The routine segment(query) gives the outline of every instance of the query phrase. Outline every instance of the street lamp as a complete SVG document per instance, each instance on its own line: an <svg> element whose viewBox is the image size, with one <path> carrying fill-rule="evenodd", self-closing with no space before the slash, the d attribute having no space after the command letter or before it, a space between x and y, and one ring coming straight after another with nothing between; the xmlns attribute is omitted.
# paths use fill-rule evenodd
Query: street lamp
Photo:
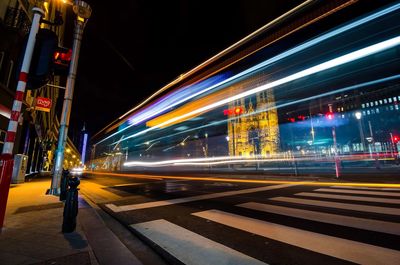
<svg viewBox="0 0 400 265"><path fill-rule="evenodd" d="M57 152L54 171L50 191L49 189L49 194L59 194L59 190L62 171L62 162L64 159L64 153L68 130L72 101L76 75L81 42L84 28L91 15L92 10L86 2L78 0L73 4L73 10L77 17L75 24L74 36L71 60L65 93L62 113L59 132Z"/></svg>

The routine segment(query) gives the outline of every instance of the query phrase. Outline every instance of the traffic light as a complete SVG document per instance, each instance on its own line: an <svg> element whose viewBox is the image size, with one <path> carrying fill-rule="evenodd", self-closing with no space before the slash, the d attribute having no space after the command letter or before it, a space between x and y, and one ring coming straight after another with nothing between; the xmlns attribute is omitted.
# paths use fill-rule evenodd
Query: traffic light
<svg viewBox="0 0 400 265"><path fill-rule="evenodd" d="M244 113L243 112L243 108L241 107L236 107L234 110L234 114L237 115Z"/></svg>
<svg viewBox="0 0 400 265"><path fill-rule="evenodd" d="M49 76L52 71L52 59L53 55L58 43L58 38L56 34L52 31L48 29L39 29L39 30L36 36L36 40L34 50L32 56L27 83L27 89L36 89L44 85L48 82ZM28 34L25 38L24 45L19 61L18 66L16 73L16 79L18 80L22 65L23 57L24 56L28 39Z"/></svg>
<svg viewBox="0 0 400 265"><path fill-rule="evenodd" d="M52 71L52 65L53 55L56 48L58 44L58 38L56 34L52 31L48 29L40 29L38 33L36 38L36 42L32 59L31 64L27 86L30 89L36 89L46 84Z"/></svg>
<svg viewBox="0 0 400 265"><path fill-rule="evenodd" d="M398 136L393 136L393 141L394 143L398 143L400 139L400 137Z"/></svg>
<svg viewBox="0 0 400 265"><path fill-rule="evenodd" d="M334 113L332 112L327 112L325 116L328 120L333 120L334 118Z"/></svg>
<svg viewBox="0 0 400 265"><path fill-rule="evenodd" d="M69 67L72 55L72 49L70 49L62 47L57 47L53 55L53 64L54 74L57 75L68 75Z"/></svg>

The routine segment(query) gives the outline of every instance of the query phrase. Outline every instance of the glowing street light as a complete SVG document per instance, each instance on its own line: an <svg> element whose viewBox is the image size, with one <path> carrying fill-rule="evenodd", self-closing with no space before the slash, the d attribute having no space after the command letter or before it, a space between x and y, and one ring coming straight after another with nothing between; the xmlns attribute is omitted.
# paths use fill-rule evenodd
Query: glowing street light
<svg viewBox="0 0 400 265"><path fill-rule="evenodd" d="M363 114L359 111L358 110L355 114L356 119L359 120L361 119L362 115Z"/></svg>

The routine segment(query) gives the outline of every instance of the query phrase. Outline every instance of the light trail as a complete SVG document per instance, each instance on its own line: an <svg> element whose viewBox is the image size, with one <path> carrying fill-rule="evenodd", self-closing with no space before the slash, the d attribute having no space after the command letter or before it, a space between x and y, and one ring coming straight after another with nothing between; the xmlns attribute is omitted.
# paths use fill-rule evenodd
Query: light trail
<svg viewBox="0 0 400 265"><path fill-rule="evenodd" d="M246 163L276 162L295 161L310 161L311 158L313 161L326 162L333 162L335 158L334 156L330 157L325 157L319 158L305 156L301 157L285 157L285 153L281 153L281 155L269 158L265 158L261 156L257 158L252 157L234 156L224 156L205 158L182 159L166 160L148 162L138 161L133 161L125 162L124 165L126 167L157 167L180 166L186 166L190 165L197 166L222 165L223 164ZM361 155L340 156L336 157L343 161L361 160L368 161L374 161L376 158L380 160L394 160L394 158L392 157L387 158L374 154L372 156L369 154L359 154Z"/></svg>
<svg viewBox="0 0 400 265"><path fill-rule="evenodd" d="M151 179L167 179L182 180L205 181L227 182L240 183L246 183L269 184L293 184L298 185L321 186L345 186L368 187L393 188L400 188L400 184L396 183L384 183L352 182L333 182L325 181L327 182L301 181L302 180L296 181L272 180L241 179L233 178L203 177L181 176L162 176L158 175L156 176L136 174L126 173L120 173L98 172L85 171L86 174L99 175L113 176L134 178Z"/></svg>
<svg viewBox="0 0 400 265"><path fill-rule="evenodd" d="M391 76L354 85L342 88L334 89L332 91L305 98L300 99L291 101L286 103L282 103L278 105L271 107L260 109L253 112L252 113L242 114L237 117L216 121L204 125L189 129L166 136L160 137L149 141L149 142L158 141L168 137L176 136L182 134L201 129L218 125L235 119L239 117L240 118L254 115L263 112L268 111L274 109L278 109L300 103L327 96L335 94L349 91L365 87L382 83L395 80L400 78L400 74L398 75Z"/></svg>
<svg viewBox="0 0 400 265"><path fill-rule="evenodd" d="M154 162L153 162L132 161L124 163L124 166L128 166L145 165L151 164L154 165L159 165L177 163L186 162L191 161L189 162L194 162L209 161L233 159L238 158L242 158L240 157L234 157L226 156L222 156L220 157L204 158L184 159L167 160Z"/></svg>
<svg viewBox="0 0 400 265"><path fill-rule="evenodd" d="M135 137L166 126L179 120L183 120L187 117L195 116L197 113L201 113L227 104L233 101L276 87L293 81L319 72L354 61L377 53L397 46L400 44L400 36L392 38L366 47L335 58L285 77L249 90L239 94L211 104L176 117L152 127L136 133L125 138L122 141ZM117 145L120 141L112 143Z"/></svg>
<svg viewBox="0 0 400 265"><path fill-rule="evenodd" d="M320 43L328 39L336 36L349 30L353 29L397 10L400 8L400 3L399 3L385 9L370 15L344 26L322 35L312 40L307 42L287 51L280 54L246 70L219 83L197 92L184 99L179 100L169 107L173 107L177 105L187 101L197 96L235 80L243 77L249 74L274 63L287 57L311 47ZM118 134L140 122L138 121L133 124L129 125L121 130L114 133L103 139L99 141L94 145L96 145ZM169 108L163 108L153 115L161 113L167 110Z"/></svg>

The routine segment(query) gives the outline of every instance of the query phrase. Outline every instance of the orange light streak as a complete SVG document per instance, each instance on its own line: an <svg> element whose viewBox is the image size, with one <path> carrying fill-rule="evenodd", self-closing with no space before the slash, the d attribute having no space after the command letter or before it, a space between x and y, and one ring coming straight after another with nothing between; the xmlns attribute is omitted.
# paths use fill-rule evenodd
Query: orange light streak
<svg viewBox="0 0 400 265"><path fill-rule="evenodd" d="M154 176L137 174L127 173L119 173L101 172L97 172L85 171L85 173L95 175L104 175L113 176L134 178L151 179L166 179L183 180L206 181L232 182L239 183L247 183L270 184L292 184L297 185L320 186L347 186L368 187L391 188L400 188L400 183L377 183L341 182L332 182L298 181L276 180L266 180L244 179L227 178L209 177L202 177L180 176Z"/></svg>

